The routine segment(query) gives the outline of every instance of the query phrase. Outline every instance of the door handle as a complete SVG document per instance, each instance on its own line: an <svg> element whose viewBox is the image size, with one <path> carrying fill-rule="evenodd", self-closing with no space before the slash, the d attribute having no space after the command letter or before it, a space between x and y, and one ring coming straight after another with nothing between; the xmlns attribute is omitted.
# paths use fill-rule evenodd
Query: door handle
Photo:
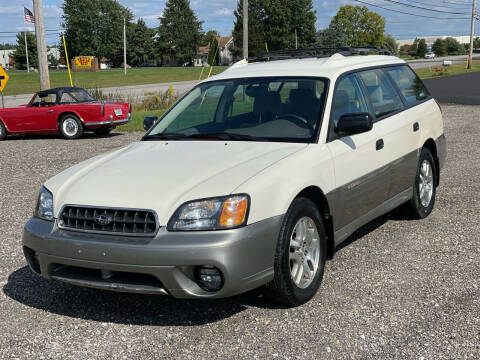
<svg viewBox="0 0 480 360"><path fill-rule="evenodd" d="M420 123L416 122L413 124L413 131L416 132L419 130L419 124Z"/></svg>
<svg viewBox="0 0 480 360"><path fill-rule="evenodd" d="M384 147L384 143L383 139L379 139L378 141L377 139L376 145L376 149L377 151L383 149Z"/></svg>
<svg viewBox="0 0 480 360"><path fill-rule="evenodd" d="M45 113L49 114L55 112L53 111L55 110L50 110Z"/></svg>

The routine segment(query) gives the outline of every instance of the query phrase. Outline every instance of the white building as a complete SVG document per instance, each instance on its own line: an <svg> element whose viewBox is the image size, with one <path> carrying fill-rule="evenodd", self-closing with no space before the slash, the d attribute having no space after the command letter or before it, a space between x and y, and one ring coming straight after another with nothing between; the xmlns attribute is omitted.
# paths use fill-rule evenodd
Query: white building
<svg viewBox="0 0 480 360"><path fill-rule="evenodd" d="M465 44L470 42L470 36L453 36L444 35L440 36L427 36L429 37L419 36L416 38L421 39L425 39L427 46L432 46L438 38L439 39L446 39L447 37L451 37L457 40L460 44ZM400 47L404 45L411 45L414 43L415 39L409 39L405 40L396 40L398 44Z"/></svg>
<svg viewBox="0 0 480 360"><path fill-rule="evenodd" d="M8 69L9 67L11 57L14 50L0 50L0 64L4 69Z"/></svg>
<svg viewBox="0 0 480 360"><path fill-rule="evenodd" d="M224 37L217 36L216 39L219 47L218 58L218 62L220 66L231 65L233 62L233 55L231 50L234 44L232 36L228 36ZM210 51L210 44L199 47L198 51L197 56L194 61L194 66L209 66L208 61L208 55Z"/></svg>

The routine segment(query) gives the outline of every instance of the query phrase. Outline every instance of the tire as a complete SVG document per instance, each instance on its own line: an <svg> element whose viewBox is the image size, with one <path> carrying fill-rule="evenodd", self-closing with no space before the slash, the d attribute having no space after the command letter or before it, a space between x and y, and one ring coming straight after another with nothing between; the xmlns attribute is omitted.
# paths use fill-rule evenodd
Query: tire
<svg viewBox="0 0 480 360"><path fill-rule="evenodd" d="M318 208L311 200L304 198L298 198L292 204L287 212L280 231L274 261L274 280L266 286L271 292L274 299L289 307L302 305L314 297L320 286L323 276L326 257L326 238L324 224ZM300 263L306 263L311 272L305 272L305 268L299 267ZM297 242L300 238L304 240L302 244ZM304 237L302 233L311 234ZM308 238L317 240L312 241Z"/></svg>
<svg viewBox="0 0 480 360"><path fill-rule="evenodd" d="M99 136L105 136L109 135L112 129L113 128L101 128L93 130L96 135Z"/></svg>
<svg viewBox="0 0 480 360"><path fill-rule="evenodd" d="M5 127L2 121L0 121L0 141L4 140L6 138L7 134L6 128Z"/></svg>
<svg viewBox="0 0 480 360"><path fill-rule="evenodd" d="M59 130L64 139L70 140L80 138L83 134L83 126L79 119L75 115L67 114L62 117L59 123Z"/></svg>
<svg viewBox="0 0 480 360"><path fill-rule="evenodd" d="M413 191L413 198L405 205L409 215L415 219L422 219L428 216L432 211L434 207L436 196L436 186L438 173L436 168L434 159L432 153L426 147L421 150Z"/></svg>

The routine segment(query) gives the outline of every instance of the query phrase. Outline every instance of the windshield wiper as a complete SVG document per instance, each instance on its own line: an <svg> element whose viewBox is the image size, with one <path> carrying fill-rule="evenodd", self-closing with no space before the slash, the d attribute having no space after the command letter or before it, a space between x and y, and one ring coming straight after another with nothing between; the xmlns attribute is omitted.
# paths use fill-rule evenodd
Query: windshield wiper
<svg viewBox="0 0 480 360"><path fill-rule="evenodd" d="M145 136L141 139L144 141L153 140L169 140L186 139L190 138L190 136L180 133L158 133L160 134L154 134Z"/></svg>
<svg viewBox="0 0 480 360"><path fill-rule="evenodd" d="M267 141L267 139L261 137L257 137L243 134L230 133L224 132L220 132L216 133L198 134L190 135L191 138L202 138L215 139L224 140L245 141Z"/></svg>

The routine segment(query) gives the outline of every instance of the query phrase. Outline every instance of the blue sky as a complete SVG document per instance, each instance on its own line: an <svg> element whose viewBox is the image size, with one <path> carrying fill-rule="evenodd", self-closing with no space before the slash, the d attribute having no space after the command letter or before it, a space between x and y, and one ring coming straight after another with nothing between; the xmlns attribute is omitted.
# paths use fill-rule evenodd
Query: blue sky
<svg viewBox="0 0 480 360"><path fill-rule="evenodd" d="M369 6L370 9L379 13L387 20L387 32L400 39L412 38L418 35L430 36L435 35L469 35L470 20L435 20L397 13ZM233 11L236 6L237 0L191 0L191 5L200 20L204 21L203 30L217 29L223 36L231 34L234 19ZM32 9L32 1L24 1L0 0L0 32L14 32L19 31L23 28L22 11L22 4ZM149 26L154 27L158 26L158 18L162 13L166 0L133 1L129 0L118 0L125 6L131 9L136 18L144 18ZM335 14L340 6L347 4L360 4L352 0L314 0L314 5L317 12L318 21L316 25L318 29L327 27L331 19ZM405 3L441 10L465 13L471 12L468 4L470 0L398 0ZM43 0L44 7L46 28L50 30L60 29L62 12L60 6L64 0ZM383 7L427 16L460 18L469 16L465 15L442 14L393 4L385 0L363 0ZM0 43L15 42L15 36L11 34L0 33ZM54 44L57 40L57 35L53 32L49 32L47 36L47 43ZM480 24L478 21L476 26L480 28Z"/></svg>

